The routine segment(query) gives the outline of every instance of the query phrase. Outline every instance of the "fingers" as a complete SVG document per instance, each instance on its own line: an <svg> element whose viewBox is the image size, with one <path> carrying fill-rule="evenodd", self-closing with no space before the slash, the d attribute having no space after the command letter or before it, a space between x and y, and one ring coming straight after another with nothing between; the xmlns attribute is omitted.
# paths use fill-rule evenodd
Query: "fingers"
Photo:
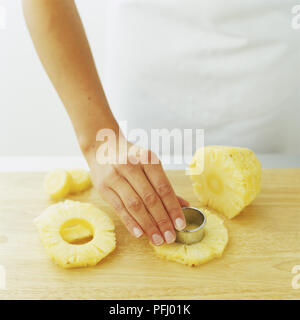
<svg viewBox="0 0 300 320"><path fill-rule="evenodd" d="M176 196L168 179L158 159L155 163L148 164L143 162L135 164L130 163L125 165L110 166L103 176L99 186L104 197L115 209L128 230L135 236L140 237L144 232L154 245L161 245L165 241L170 244L176 240L176 235L174 227L178 230L184 229L186 225L184 215L180 206L188 206L189 204L186 200ZM151 161L153 153L146 150L146 156L150 155Z"/></svg>
<svg viewBox="0 0 300 320"><path fill-rule="evenodd" d="M117 193L125 207L128 212L132 217L140 226L153 244L157 245L161 245L164 241L160 231L154 221L145 207L142 200L132 187L123 177L117 173L109 180L109 187Z"/></svg>
<svg viewBox="0 0 300 320"><path fill-rule="evenodd" d="M116 211L121 220L131 234L137 238L139 238L143 235L143 231L142 230L138 224L131 216L128 212L119 196L112 190L108 188L102 188L101 193L107 202L111 204L112 206Z"/></svg>
<svg viewBox="0 0 300 320"><path fill-rule="evenodd" d="M129 164L125 166L120 166L118 169L119 173L129 182L135 191L139 196L143 202L148 212L152 215L164 238L167 243L173 243L176 239L176 235L173 224L161 200L156 192L153 188L146 176L140 165L135 165Z"/></svg>
<svg viewBox="0 0 300 320"><path fill-rule="evenodd" d="M184 199L177 195L177 198L181 207L186 207L190 205L188 201Z"/></svg>
<svg viewBox="0 0 300 320"><path fill-rule="evenodd" d="M143 167L145 173L153 187L156 191L162 201L163 204L174 225L177 230L182 230L185 228L186 224L185 218L179 201L173 190L173 189L162 167L160 164L144 164Z"/></svg>

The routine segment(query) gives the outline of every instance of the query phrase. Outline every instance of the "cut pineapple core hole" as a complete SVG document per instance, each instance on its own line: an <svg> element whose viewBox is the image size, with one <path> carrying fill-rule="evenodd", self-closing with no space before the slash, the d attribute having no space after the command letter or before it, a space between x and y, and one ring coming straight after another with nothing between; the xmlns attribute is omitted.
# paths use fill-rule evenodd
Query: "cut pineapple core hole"
<svg viewBox="0 0 300 320"><path fill-rule="evenodd" d="M203 212L206 218L206 224L204 238L200 242L192 244L184 244L176 242L169 244L164 244L160 246L155 246L150 243L158 256L171 261L174 261L191 266L196 266L207 262L222 255L228 241L228 235L226 227L223 224L223 220L216 215L211 213L207 208L201 208L200 211Z"/></svg>
<svg viewBox="0 0 300 320"><path fill-rule="evenodd" d="M214 209L229 218L232 218L239 214L242 210L254 200L260 191L261 183L261 165L254 152L246 148L229 147L221 146L209 146L197 150L189 167L189 173L194 183L193 185L195 193L199 200L201 206L207 206ZM203 171L198 169L203 167Z"/></svg>
<svg viewBox="0 0 300 320"><path fill-rule="evenodd" d="M63 224L60 230L60 234L64 241L69 242L67 243L81 245L89 242L93 240L94 235L94 231L93 228L90 223L83 219L70 219Z"/></svg>
<svg viewBox="0 0 300 320"><path fill-rule="evenodd" d="M94 266L111 252L115 249L116 243L113 223L106 213L91 204L68 200L50 206L38 217L34 221L39 231L40 238L49 256L59 265L64 268L68 268Z"/></svg>

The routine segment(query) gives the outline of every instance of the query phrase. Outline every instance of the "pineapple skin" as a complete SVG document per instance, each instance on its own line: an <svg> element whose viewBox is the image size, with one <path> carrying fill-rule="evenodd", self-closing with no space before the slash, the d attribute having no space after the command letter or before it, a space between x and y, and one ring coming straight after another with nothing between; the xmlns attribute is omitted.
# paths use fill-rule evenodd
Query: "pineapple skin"
<svg viewBox="0 0 300 320"><path fill-rule="evenodd" d="M34 221L39 232L40 238L50 258L61 267L66 268L74 268L91 266L95 265L115 249L116 245L116 241L113 222L106 213L91 204L69 200L57 203L49 207L38 217ZM61 232L62 228L67 222L78 219L84 221L92 228L93 238L90 242L78 245L70 243L64 240Z"/></svg>
<svg viewBox="0 0 300 320"><path fill-rule="evenodd" d="M223 214L230 219L236 216L257 197L261 188L261 166L259 161L253 151L247 148L243 148L224 146L208 146L197 150L189 167L188 172L193 182L194 191L202 206L208 206Z"/></svg>
<svg viewBox="0 0 300 320"><path fill-rule="evenodd" d="M226 228L223 223L223 220L216 215L211 213L207 208L198 208L204 213L206 218L205 235L203 239L199 242L191 245L179 243L176 242L171 244L164 244L160 246L156 246L150 243L157 255L170 261L173 261L190 266L197 266L205 263L217 257L221 257L225 249L228 242L228 233Z"/></svg>
<svg viewBox="0 0 300 320"><path fill-rule="evenodd" d="M73 194L77 193L82 192L88 189L92 186L90 175L91 174L87 171L83 169L70 169L72 170L68 170L68 172L70 175L72 179L72 182L70 188L70 193Z"/></svg>

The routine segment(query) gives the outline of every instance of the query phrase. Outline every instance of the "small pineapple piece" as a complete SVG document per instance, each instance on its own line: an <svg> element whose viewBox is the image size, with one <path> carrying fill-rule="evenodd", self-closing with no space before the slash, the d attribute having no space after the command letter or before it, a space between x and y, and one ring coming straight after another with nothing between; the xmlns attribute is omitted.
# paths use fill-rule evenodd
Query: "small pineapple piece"
<svg viewBox="0 0 300 320"><path fill-rule="evenodd" d="M82 224L78 223L80 224L76 224L69 226L71 227L65 227L62 231L61 229L61 234L64 240L70 243L74 244L78 244L86 242L92 239L93 235L92 231L87 227L86 227Z"/></svg>
<svg viewBox="0 0 300 320"><path fill-rule="evenodd" d="M44 186L45 192L49 195L51 199L56 200L66 197L70 190L72 182L72 178L68 172L62 169L56 169L47 174L44 181Z"/></svg>
<svg viewBox="0 0 300 320"><path fill-rule="evenodd" d="M70 193L76 193L84 191L90 188L92 184L91 183L90 175L89 172L83 169L70 169L72 170L68 170L68 172L71 176L72 177L72 181L70 191Z"/></svg>
<svg viewBox="0 0 300 320"><path fill-rule="evenodd" d="M208 146L197 150L189 167L189 173L194 182L193 187L201 205L210 207L223 214L230 219L237 215L248 205L254 200L260 191L261 183L261 165L254 152L247 148L243 148L220 146Z"/></svg>
<svg viewBox="0 0 300 320"><path fill-rule="evenodd" d="M228 240L228 235L227 230L223 224L223 220L205 208L199 208L205 214L206 218L205 234L203 239L199 242L190 245L186 244L177 243L177 242L170 244L164 244L160 246L155 246L151 244L158 256L165 258L168 260L174 261L191 266L196 266L207 262L217 257L222 256L224 250L227 244Z"/></svg>
<svg viewBox="0 0 300 320"><path fill-rule="evenodd" d="M95 265L115 249L116 244L114 228L114 224L107 214L93 205L70 200L57 203L49 207L38 217L34 221L39 231L40 238L49 256L59 265L64 268L70 268L91 266ZM81 237L88 238L89 242L84 243L79 241ZM78 235L74 234L76 227L79 233ZM82 233L82 230L89 230L86 232ZM73 229L73 234L69 232Z"/></svg>

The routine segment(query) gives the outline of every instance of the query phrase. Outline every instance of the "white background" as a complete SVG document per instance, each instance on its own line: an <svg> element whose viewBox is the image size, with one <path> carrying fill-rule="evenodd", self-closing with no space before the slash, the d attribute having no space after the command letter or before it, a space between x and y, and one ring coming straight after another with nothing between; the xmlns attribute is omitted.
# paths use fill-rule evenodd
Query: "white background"
<svg viewBox="0 0 300 320"><path fill-rule="evenodd" d="M79 148L70 122L64 108L41 65L33 46L24 21L20 0L0 0L0 6L6 10L6 29L0 31L0 165L0 169L9 168L13 171L17 168L21 170L20 163L30 170L47 169L50 163L40 160L52 157L51 165L55 167L62 163L67 164L71 158L80 166L86 165L80 154ZM104 65L104 57L105 11L109 0L76 0L78 7L84 23L100 76ZM259 156L265 167L299 167L299 157L290 156L280 157L273 156L271 157ZM37 157L32 160L32 156Z"/></svg>
<svg viewBox="0 0 300 320"><path fill-rule="evenodd" d="M64 156L73 155L79 155L80 151L75 138L72 127L63 106L45 73L36 54L24 21L20 0L0 0L0 6L6 7L7 19L7 25L5 30L0 30L0 156L37 156L60 155ZM106 0L78 0L77 4L88 35L100 75L103 62L103 50Z"/></svg>

